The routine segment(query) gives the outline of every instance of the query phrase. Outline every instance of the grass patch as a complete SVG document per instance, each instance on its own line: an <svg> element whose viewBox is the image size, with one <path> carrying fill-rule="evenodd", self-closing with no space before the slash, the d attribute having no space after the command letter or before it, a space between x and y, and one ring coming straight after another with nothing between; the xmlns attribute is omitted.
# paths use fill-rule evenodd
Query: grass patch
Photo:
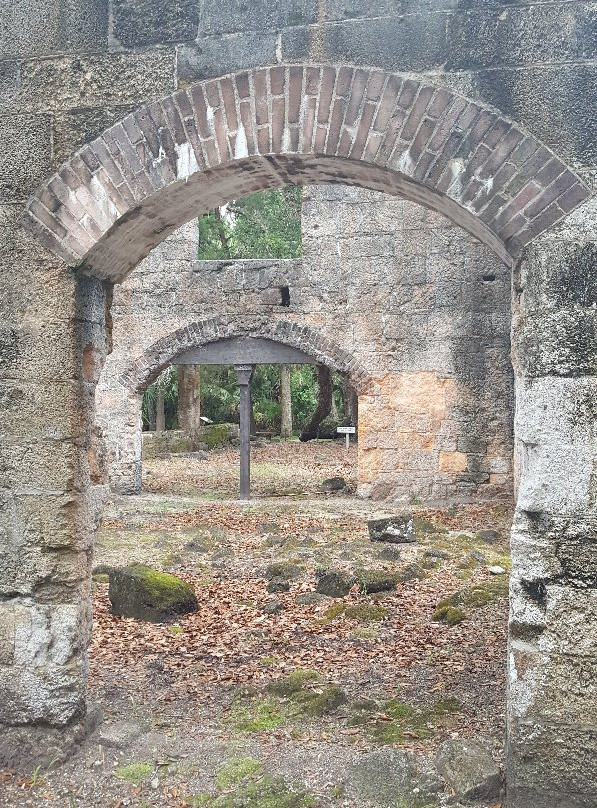
<svg viewBox="0 0 597 808"><path fill-rule="evenodd" d="M132 763L116 769L115 774L117 778L124 780L136 786L140 785L144 781L149 778L153 770L152 764L148 763Z"/></svg>
<svg viewBox="0 0 597 808"><path fill-rule="evenodd" d="M415 516L413 519L413 523L417 534L447 534L449 531L442 526L438 525L431 520Z"/></svg>
<svg viewBox="0 0 597 808"><path fill-rule="evenodd" d="M289 718L288 711L277 701L270 698L257 697L252 699L235 702L231 711L230 720L238 731L246 733L262 732L275 729L285 722Z"/></svg>
<svg viewBox="0 0 597 808"><path fill-rule="evenodd" d="M308 683L318 683L322 681L321 675L316 671L309 669L297 669L290 674L269 684L266 689L269 692L282 697L289 697L303 691Z"/></svg>
<svg viewBox="0 0 597 808"><path fill-rule="evenodd" d="M280 657L272 656L264 656L259 659L259 664L265 667L274 666L282 661Z"/></svg>
<svg viewBox="0 0 597 808"><path fill-rule="evenodd" d="M319 717L333 712L347 700L344 691L336 685L325 684L322 676L315 671L307 669L298 669L287 676L272 683L267 688L267 692L290 701L290 713L293 718L301 714L313 717Z"/></svg>
<svg viewBox="0 0 597 808"><path fill-rule="evenodd" d="M200 794L193 798L192 803L193 808L201 808L205 806L212 808L316 808L318 802L300 786L289 783L282 777L265 775L256 780L243 783L233 793L220 794L215 796L208 794Z"/></svg>
<svg viewBox="0 0 597 808"><path fill-rule="evenodd" d="M367 627L361 627L354 630L352 634L353 637L359 640L373 640L378 638L379 632L375 628Z"/></svg>
<svg viewBox="0 0 597 808"><path fill-rule="evenodd" d="M417 739L421 740L432 738L435 734L436 730L449 724L450 717L461 710L461 704L457 699L451 698L443 699L428 707L418 707L395 698L383 704L383 713L387 718L372 721L363 719L363 712L353 717L353 726L365 723L373 738L377 743L386 744L400 744L407 740Z"/></svg>
<svg viewBox="0 0 597 808"><path fill-rule="evenodd" d="M223 766L216 774L215 780L217 788L221 790L227 789L234 785L237 785L250 778L262 770L262 763L258 760L254 758L242 758L230 761Z"/></svg>

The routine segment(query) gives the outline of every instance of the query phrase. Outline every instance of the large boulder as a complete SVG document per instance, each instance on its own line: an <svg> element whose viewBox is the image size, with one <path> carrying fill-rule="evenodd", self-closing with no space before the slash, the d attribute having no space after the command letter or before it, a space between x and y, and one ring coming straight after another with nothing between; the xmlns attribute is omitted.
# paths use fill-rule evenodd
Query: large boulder
<svg viewBox="0 0 597 808"><path fill-rule="evenodd" d="M346 482L344 478L339 476L335 476L324 480L321 485L321 490L324 492L334 492L343 490L346 486Z"/></svg>
<svg viewBox="0 0 597 808"><path fill-rule="evenodd" d="M347 595L355 582L355 576L342 570L318 570L316 573L317 579L316 592L322 595L335 598L341 598Z"/></svg>
<svg viewBox="0 0 597 808"><path fill-rule="evenodd" d="M365 800L370 804L384 808L433 808L439 804L437 794L442 786L436 777L419 771L415 756L408 751L383 749L360 755L357 762L349 772L347 778L351 791L355 792L361 800Z"/></svg>
<svg viewBox="0 0 597 808"><path fill-rule="evenodd" d="M495 803L499 799L502 786L502 777L496 764L487 751L477 742L470 740L451 739L444 742L439 748L437 752L436 762L438 771L445 781L455 798L465 803L480 802Z"/></svg>
<svg viewBox="0 0 597 808"><path fill-rule="evenodd" d="M372 520L368 521L368 530L371 541L387 542L394 543L412 543L416 541L416 532L412 514L406 514L387 518Z"/></svg>
<svg viewBox="0 0 597 808"><path fill-rule="evenodd" d="M121 616L135 618L151 622L166 622L175 619L181 615L196 611L198 607L197 599L191 586L182 580L172 575L157 571L145 565L135 564L116 569L111 572L109 578L109 597L114 613Z"/></svg>

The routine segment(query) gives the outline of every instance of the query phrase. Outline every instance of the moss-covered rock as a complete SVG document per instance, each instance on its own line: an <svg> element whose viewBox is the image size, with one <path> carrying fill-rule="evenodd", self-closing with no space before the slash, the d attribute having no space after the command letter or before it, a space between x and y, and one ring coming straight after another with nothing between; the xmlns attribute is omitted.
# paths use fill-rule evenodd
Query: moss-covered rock
<svg viewBox="0 0 597 808"><path fill-rule="evenodd" d="M453 607L458 607L481 608L500 599L508 596L508 582L507 578L500 578L478 583L467 587L444 599L437 604L436 611Z"/></svg>
<svg viewBox="0 0 597 808"><path fill-rule="evenodd" d="M265 575L269 579L280 578L286 580L293 578L299 577L303 571L303 567L291 562L274 562L267 567Z"/></svg>
<svg viewBox="0 0 597 808"><path fill-rule="evenodd" d="M484 543L492 545L501 543L502 538L500 532L496 530L490 529L482 530L477 533L478 539Z"/></svg>
<svg viewBox="0 0 597 808"><path fill-rule="evenodd" d="M226 445L238 434L238 426L231 424L210 424L201 427L200 438L201 442L207 445L209 450Z"/></svg>
<svg viewBox="0 0 597 808"><path fill-rule="evenodd" d="M430 520L423 517L414 516L413 521L416 533L419 534L447 534L448 530L442 526L437 524Z"/></svg>
<svg viewBox="0 0 597 808"><path fill-rule="evenodd" d="M391 573L383 569L370 569L368 570L362 569L355 572L355 578L362 592L371 594L379 592L390 591L396 588L399 578L397 574Z"/></svg>
<svg viewBox="0 0 597 808"><path fill-rule="evenodd" d="M298 669L287 676L273 682L267 687L268 692L287 699L292 703L291 713L300 713L309 716L322 716L332 712L347 701L345 691L333 684L326 684L322 676L315 671L307 669Z"/></svg>
<svg viewBox="0 0 597 808"><path fill-rule="evenodd" d="M348 605L345 608L345 616L349 619L356 620L363 623L378 622L384 620L388 615L388 609L376 604L366 603L358 603L360 604Z"/></svg>
<svg viewBox="0 0 597 808"><path fill-rule="evenodd" d="M396 579L398 583L404 583L416 580L422 580L428 576L422 566L416 563L411 563L399 570L396 574Z"/></svg>
<svg viewBox="0 0 597 808"><path fill-rule="evenodd" d="M289 581L284 578L285 577L277 576L270 579L267 586L267 591L271 593L285 592L290 590L290 585Z"/></svg>
<svg viewBox="0 0 597 808"><path fill-rule="evenodd" d="M136 564L111 571L109 578L109 597L114 613L126 617L130 617L152 622L166 622L187 613L196 611L198 607L197 599L191 586L175 576L160 572L142 564Z"/></svg>
<svg viewBox="0 0 597 808"><path fill-rule="evenodd" d="M341 570L319 570L317 573L317 582L316 589L317 593L331 597L340 598L346 596L355 582L355 577L351 574Z"/></svg>
<svg viewBox="0 0 597 808"><path fill-rule="evenodd" d="M432 620L438 622L443 622L449 625L457 625L463 622L466 617L465 612L460 608L453 606L438 606L432 616Z"/></svg>
<svg viewBox="0 0 597 808"><path fill-rule="evenodd" d="M325 685L314 691L306 690L293 694L291 699L294 703L300 712L308 716L319 717L335 712L339 707L347 702L347 697L344 691L336 685Z"/></svg>

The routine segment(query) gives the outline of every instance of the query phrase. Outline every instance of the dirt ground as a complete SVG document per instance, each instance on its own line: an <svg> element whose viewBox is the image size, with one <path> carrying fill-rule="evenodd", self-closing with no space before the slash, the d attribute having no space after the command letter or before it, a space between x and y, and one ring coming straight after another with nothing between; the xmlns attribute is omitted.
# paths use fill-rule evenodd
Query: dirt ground
<svg viewBox="0 0 597 808"><path fill-rule="evenodd" d="M104 721L68 761L26 774L0 772L0 806L60 806L66 808L177 808L206 805L221 808L363 808L370 806L432 808L450 799L434 769L435 751L447 738L480 740L500 765L504 730L509 504L475 503L434 510L360 501L353 495L356 453L335 442L268 444L252 451L253 500L243 504L236 502L238 451L223 450L204 459L182 456L145 463L143 495L115 498L107 504L95 551L94 628L90 651L89 700L99 705ZM111 614L105 569L133 562L147 563L189 581L198 597L199 610L172 624L149 624ZM370 541L366 520L413 511L417 527L417 543L394 545ZM395 590L378 592L356 583L342 599L315 594L319 574L332 569L368 580L397 578ZM458 621L453 625L434 619L439 602L457 593ZM281 564L288 591L268 592L272 564ZM322 480L341 475L349 484L343 492L323 493ZM388 782L394 777L401 792L388 796Z"/></svg>

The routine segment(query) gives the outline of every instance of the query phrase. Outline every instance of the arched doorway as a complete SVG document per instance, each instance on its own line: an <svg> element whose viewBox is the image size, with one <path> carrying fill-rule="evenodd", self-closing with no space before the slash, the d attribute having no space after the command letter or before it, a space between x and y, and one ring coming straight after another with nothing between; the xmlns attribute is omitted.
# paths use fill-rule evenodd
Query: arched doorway
<svg viewBox="0 0 597 808"><path fill-rule="evenodd" d="M81 303L101 302L101 280L117 281L153 247L201 206L206 210L225 198L282 183L343 182L398 193L440 211L490 246L506 262L522 257L523 274L540 273L542 256L523 249L590 195L582 181L548 150L505 118L451 93L381 71L296 65L281 66L198 85L128 117L78 154L39 192L26 213L31 227L71 267L83 266L97 279L77 282ZM551 550L543 548L563 518L588 500L587 463L574 476L579 494L564 488L554 500L547 470L554 457L561 458L563 471L577 467L577 446L582 446L590 428L586 414L575 415L581 392L564 378L542 384L522 379L526 361L517 356L519 397L518 426L522 472L517 526L514 533L516 566L512 589L512 634L510 731L512 772L537 748L536 732L549 738L566 737L566 731L555 727L543 699L549 700L550 685L543 678L560 646L552 642L558 607L578 600L566 568L554 578L550 570ZM66 697L31 705L21 668L15 668L10 686L23 697L25 719L67 724L82 711L87 609L70 603L62 616L76 626L69 670L58 660ZM83 341L83 379L91 391L103 350L102 319L88 310L88 328ZM95 473L93 464L76 473L83 491ZM554 588L548 608L532 583ZM530 325L531 342L540 338L541 322ZM545 436L545 412L549 410L551 428ZM549 515L539 525L533 515L543 512ZM535 784L532 771L524 789ZM518 297L519 315L526 301ZM87 507L87 498L76 509Z"/></svg>

